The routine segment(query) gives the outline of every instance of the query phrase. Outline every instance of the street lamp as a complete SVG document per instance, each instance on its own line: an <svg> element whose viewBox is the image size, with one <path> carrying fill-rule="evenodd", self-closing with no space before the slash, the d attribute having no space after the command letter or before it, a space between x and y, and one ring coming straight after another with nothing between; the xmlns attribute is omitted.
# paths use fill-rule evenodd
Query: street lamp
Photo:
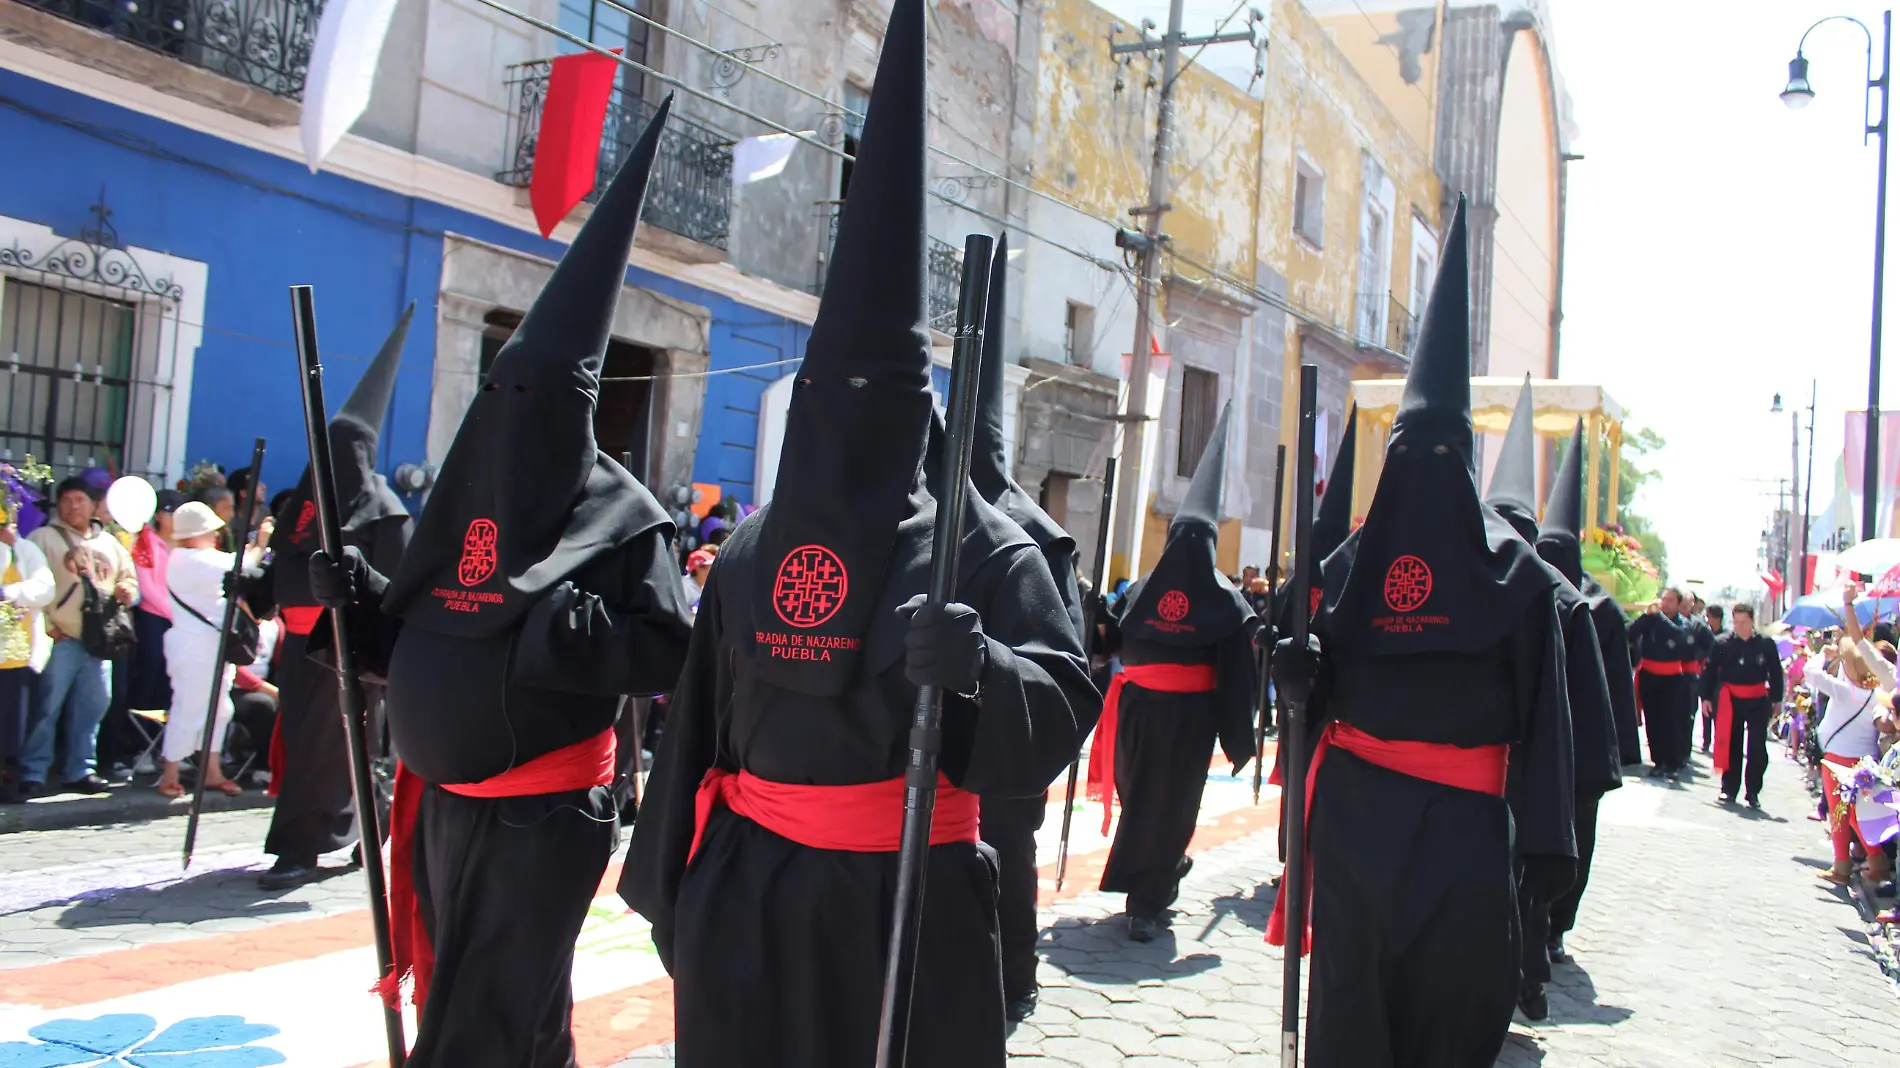
<svg viewBox="0 0 1900 1068"><path fill-rule="evenodd" d="M1873 37L1867 26L1856 18L1838 15L1821 19L1806 30L1789 65L1789 80L1780 97L1792 109L1804 108L1814 97L1814 91L1808 79L1808 63L1802 52L1808 34L1823 23L1838 20L1852 22L1862 30L1867 40L1867 93L1863 121L1874 90L1880 89L1879 122L1864 126L1864 139L1875 136L1880 141L1875 233L1875 248L1868 398L1863 477L1862 539L1875 538L1880 494L1880 381L1888 147L1887 130L1890 93L1888 83L1891 53L1891 11L1883 12L1883 39L1880 77L1875 78L1873 68Z"/></svg>

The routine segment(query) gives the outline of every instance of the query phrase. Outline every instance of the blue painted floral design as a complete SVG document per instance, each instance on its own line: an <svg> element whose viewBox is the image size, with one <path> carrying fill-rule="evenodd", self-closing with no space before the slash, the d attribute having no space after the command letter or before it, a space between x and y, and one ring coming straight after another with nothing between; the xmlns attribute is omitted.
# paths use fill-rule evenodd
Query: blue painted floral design
<svg viewBox="0 0 1900 1068"><path fill-rule="evenodd" d="M27 1033L38 1042L0 1042L0 1068L258 1068L285 1063L287 1058L277 1050L252 1044L280 1032L276 1026L246 1022L242 1017L230 1015L187 1018L156 1032L157 1020L145 1014L112 1014L90 1020L58 1019L33 1028Z"/></svg>

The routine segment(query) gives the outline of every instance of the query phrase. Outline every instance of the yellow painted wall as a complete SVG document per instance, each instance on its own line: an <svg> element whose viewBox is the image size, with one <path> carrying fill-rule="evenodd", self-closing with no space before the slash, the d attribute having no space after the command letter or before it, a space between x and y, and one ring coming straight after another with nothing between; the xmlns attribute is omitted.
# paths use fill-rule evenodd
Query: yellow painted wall
<svg viewBox="0 0 1900 1068"><path fill-rule="evenodd" d="M1126 211L1146 201L1158 91L1147 89L1149 62L1136 56L1126 74L1123 92L1112 92L1116 69L1109 55L1109 28L1118 19L1086 0L1051 0L1044 6L1038 86L1037 143L1033 180L1038 186L1098 215L1138 225ZM1173 181L1164 228L1182 255L1252 280L1260 137L1259 105L1239 88L1197 67L1188 67L1177 81ZM1121 40L1133 41L1133 31L1124 31ZM1159 79L1158 56L1152 72Z"/></svg>
<svg viewBox="0 0 1900 1068"><path fill-rule="evenodd" d="M1263 263L1287 276L1290 302L1350 336L1359 284L1361 219L1364 208L1364 157L1369 151L1385 169L1394 187L1388 290L1403 306L1411 304L1412 218L1417 214L1437 233L1441 185L1433 168L1429 137L1415 137L1412 126L1363 75L1322 22L1297 0L1278 0L1270 17L1274 46L1269 56L1263 110L1265 121L1259 252ZM1302 153L1325 174L1324 231L1318 248L1293 231L1296 161ZM1300 347L1296 322L1288 321L1285 382L1297 382ZM1297 392L1289 388L1282 395L1282 433L1289 443L1296 423Z"/></svg>
<svg viewBox="0 0 1900 1068"><path fill-rule="evenodd" d="M1409 8L1369 11L1357 0L1310 0L1307 7L1371 90L1381 99L1410 138L1422 146L1434 143L1442 18L1438 5L1423 1Z"/></svg>
<svg viewBox="0 0 1900 1068"><path fill-rule="evenodd" d="M1513 376L1528 372L1537 378L1550 377L1552 344L1551 314L1556 292L1558 162L1552 124L1556 121L1544 53L1529 30L1515 33L1508 61L1500 117L1500 151L1492 281L1489 375Z"/></svg>

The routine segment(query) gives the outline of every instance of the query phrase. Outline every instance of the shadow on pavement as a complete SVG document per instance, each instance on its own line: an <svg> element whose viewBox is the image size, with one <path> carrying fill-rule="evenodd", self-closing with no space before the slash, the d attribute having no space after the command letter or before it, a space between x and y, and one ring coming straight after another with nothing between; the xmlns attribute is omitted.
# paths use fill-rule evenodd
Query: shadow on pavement
<svg viewBox="0 0 1900 1068"><path fill-rule="evenodd" d="M292 890L267 891L257 886L258 871L250 868L215 870L167 884L104 889L88 892L71 900L55 922L62 928L79 929L158 923L191 923L233 917L277 917L313 911L309 902L283 900ZM305 887L354 872L354 868L328 867ZM62 904L55 900L46 906Z"/></svg>
<svg viewBox="0 0 1900 1068"><path fill-rule="evenodd" d="M1551 983L1546 986L1550 1004L1550 1022L1555 1023L1591 1023L1615 1025L1631 1018L1635 1013L1628 1007L1599 1004L1594 983L1587 970L1574 961L1553 966Z"/></svg>
<svg viewBox="0 0 1900 1068"><path fill-rule="evenodd" d="M1148 979L1166 980L1209 971L1223 964L1219 954L1200 952L1177 958L1178 948L1177 936L1173 928L1164 928L1154 942L1143 944L1128 941L1123 915L1081 919L1064 918L1043 931L1038 950L1045 961L1074 978L1101 985L1133 985Z"/></svg>
<svg viewBox="0 0 1900 1068"><path fill-rule="evenodd" d="M1264 933L1277 896L1277 888L1270 882L1259 883L1247 896L1231 895L1212 900L1213 914L1197 935L1197 940L1204 941L1224 918L1232 916L1250 928Z"/></svg>

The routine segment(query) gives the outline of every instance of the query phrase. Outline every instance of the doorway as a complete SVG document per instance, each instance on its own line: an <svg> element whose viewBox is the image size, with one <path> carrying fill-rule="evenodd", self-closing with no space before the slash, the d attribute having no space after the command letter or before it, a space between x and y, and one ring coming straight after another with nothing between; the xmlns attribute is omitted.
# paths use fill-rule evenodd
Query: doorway
<svg viewBox="0 0 1900 1068"><path fill-rule="evenodd" d="M622 462L643 484L652 485L652 473L648 470L651 448L653 379L660 364L656 350L611 338L605 356L599 399L594 421L594 435L600 451ZM496 356L522 320L522 314L505 309L494 309L484 315L479 372L485 378Z"/></svg>

